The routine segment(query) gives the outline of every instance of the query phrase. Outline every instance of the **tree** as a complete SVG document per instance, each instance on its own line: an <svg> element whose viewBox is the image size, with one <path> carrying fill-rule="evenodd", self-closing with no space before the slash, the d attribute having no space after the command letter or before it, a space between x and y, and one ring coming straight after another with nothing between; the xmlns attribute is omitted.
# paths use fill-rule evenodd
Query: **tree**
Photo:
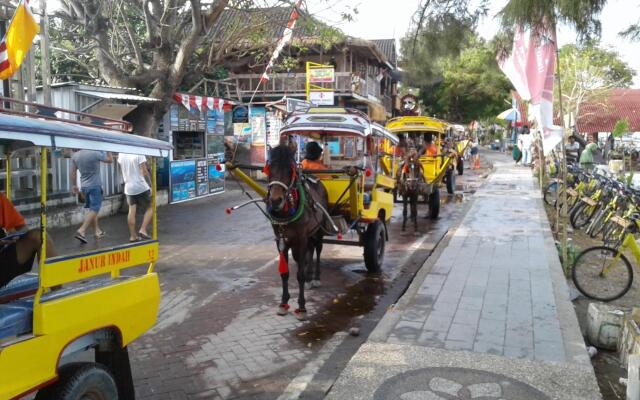
<svg viewBox="0 0 640 400"><path fill-rule="evenodd" d="M615 51L610 50L599 47L592 41L582 45L566 45L562 47L559 53L560 70L564 109L575 116L574 118L579 118L581 105L586 101L593 102L605 102L608 91L613 88L628 87L632 84L635 73L619 56ZM559 99L557 92L553 99Z"/></svg>
<svg viewBox="0 0 640 400"><path fill-rule="evenodd" d="M209 74L220 75L220 61L233 55L255 54L262 57L268 57L266 49L272 48L287 20L273 20L271 12L276 5L292 7L288 0L151 0L62 0L62 10L56 13L52 26L53 58L58 60L56 73L86 76L88 80L102 79L109 85L135 88L161 101L140 105L129 115L138 134L154 135L164 114L169 110L174 92L187 88Z"/></svg>
<svg viewBox="0 0 640 400"><path fill-rule="evenodd" d="M487 119L494 120L496 115L503 111L510 95L511 86L508 80L499 69L495 61L495 48L491 43L487 43L480 39L476 39L456 57L449 57L441 61L442 75L442 80L431 88L421 89L421 99L425 110L427 114L440 116L450 121L468 122L475 119Z"/></svg>

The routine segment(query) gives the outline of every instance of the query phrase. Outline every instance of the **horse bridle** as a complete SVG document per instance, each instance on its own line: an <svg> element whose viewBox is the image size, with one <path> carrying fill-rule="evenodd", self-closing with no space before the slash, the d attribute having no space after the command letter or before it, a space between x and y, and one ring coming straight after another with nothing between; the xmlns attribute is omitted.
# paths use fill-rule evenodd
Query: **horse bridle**
<svg viewBox="0 0 640 400"><path fill-rule="evenodd" d="M267 185L267 199L273 186L281 186L285 191L283 195L283 199L285 203L283 207L283 211L293 214L289 217L282 218L274 216L269 209L269 216L272 224L277 225L286 225L294 222L302 216L304 209L306 198L304 191L302 187L296 165L292 163L291 183L288 185L281 181L276 180L270 181ZM266 165L262 172L269 176L270 176L270 166ZM298 206L296 208L296 201L298 202Z"/></svg>

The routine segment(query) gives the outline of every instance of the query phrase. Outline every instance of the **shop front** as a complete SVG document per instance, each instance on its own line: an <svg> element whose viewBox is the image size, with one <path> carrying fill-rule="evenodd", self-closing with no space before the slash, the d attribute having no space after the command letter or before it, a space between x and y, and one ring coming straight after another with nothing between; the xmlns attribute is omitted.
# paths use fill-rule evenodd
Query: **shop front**
<svg viewBox="0 0 640 400"><path fill-rule="evenodd" d="M174 97L175 102L171 107L164 120L164 138L172 143L173 150L169 159L168 174L170 202L175 203L187 201L224 192L225 188L224 153L224 145L225 135L233 136L233 126L231 122L232 102L220 98L204 97L178 93Z"/></svg>

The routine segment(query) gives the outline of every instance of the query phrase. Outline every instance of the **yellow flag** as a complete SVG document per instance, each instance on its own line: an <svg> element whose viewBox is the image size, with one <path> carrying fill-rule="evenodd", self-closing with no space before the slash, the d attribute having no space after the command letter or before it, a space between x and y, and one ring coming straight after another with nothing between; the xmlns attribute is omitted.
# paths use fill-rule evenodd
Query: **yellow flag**
<svg viewBox="0 0 640 400"><path fill-rule="evenodd" d="M35 35L39 33L39 27L31 11L29 4L29 0L21 0L7 30L6 36L0 44L0 80L4 80L10 78L19 68L31 47Z"/></svg>

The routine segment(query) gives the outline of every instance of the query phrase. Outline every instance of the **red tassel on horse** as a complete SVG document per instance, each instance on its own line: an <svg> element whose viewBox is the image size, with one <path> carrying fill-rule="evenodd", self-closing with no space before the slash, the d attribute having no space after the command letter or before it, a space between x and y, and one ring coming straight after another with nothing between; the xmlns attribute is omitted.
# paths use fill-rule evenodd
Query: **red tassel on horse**
<svg viewBox="0 0 640 400"><path fill-rule="evenodd" d="M284 252L280 252L279 255L279 264L278 268L280 275L285 274L289 272L288 267L287 259L286 258Z"/></svg>

